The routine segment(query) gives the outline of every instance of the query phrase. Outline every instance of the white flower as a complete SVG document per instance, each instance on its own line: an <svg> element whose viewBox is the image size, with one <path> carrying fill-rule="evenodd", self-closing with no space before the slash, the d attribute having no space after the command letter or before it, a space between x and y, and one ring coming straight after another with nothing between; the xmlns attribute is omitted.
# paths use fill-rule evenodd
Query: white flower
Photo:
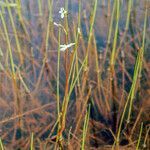
<svg viewBox="0 0 150 150"><path fill-rule="evenodd" d="M77 32L78 30L78 34L81 34L81 31L79 27L78 26Z"/></svg>
<svg viewBox="0 0 150 150"><path fill-rule="evenodd" d="M75 46L75 43L71 43L67 45L66 44L62 45L60 45L60 51L64 51L73 46L74 44Z"/></svg>
<svg viewBox="0 0 150 150"><path fill-rule="evenodd" d="M67 15L67 11L62 7L62 9L61 7L59 12L61 15L62 20L63 19L65 15L66 13Z"/></svg>
<svg viewBox="0 0 150 150"><path fill-rule="evenodd" d="M61 27L62 25L55 22L54 21L54 25L58 27Z"/></svg>
<svg viewBox="0 0 150 150"><path fill-rule="evenodd" d="M143 148L146 148L146 144L143 144Z"/></svg>
<svg viewBox="0 0 150 150"><path fill-rule="evenodd" d="M66 35L67 33L65 29L64 26L61 25L61 24L54 22L54 25L57 27L61 27L64 31Z"/></svg>

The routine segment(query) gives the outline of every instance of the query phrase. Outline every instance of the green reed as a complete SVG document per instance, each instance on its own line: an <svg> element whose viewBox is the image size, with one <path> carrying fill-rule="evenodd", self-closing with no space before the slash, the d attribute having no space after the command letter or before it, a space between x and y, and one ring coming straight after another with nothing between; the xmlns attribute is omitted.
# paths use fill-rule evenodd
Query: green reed
<svg viewBox="0 0 150 150"><path fill-rule="evenodd" d="M21 0L16 0L17 7L16 11L19 19L18 21L19 21L22 27L24 32L25 32L25 34L28 38L29 39L30 39L29 34L27 30L26 26L24 22L24 19L22 15L22 11L21 8L22 8L21 4ZM18 44L18 39L17 41L16 39L17 42L16 43ZM18 49L19 49L19 45L18 45ZM17 37L15 38L17 39ZM14 31L15 31L15 30L14 29ZM21 51L19 51L19 52L20 52ZM20 55L20 57L21 57L21 56Z"/></svg>
<svg viewBox="0 0 150 150"><path fill-rule="evenodd" d="M59 74L60 68L60 50L61 36L61 29L59 26L59 30L58 41L58 51L57 64L57 110L58 116L59 118L60 110L60 96L59 92L60 92L59 88L60 82L59 84L60 80L60 72Z"/></svg>
<svg viewBox="0 0 150 150"><path fill-rule="evenodd" d="M55 133L55 128L57 128L56 142L55 149L63 149L65 141L65 135L63 138L63 133L67 134L65 129L67 126L67 111L69 107L69 103L71 95L76 86L82 86L82 80L81 76L84 77L84 71L86 71L90 65L88 67L88 61L90 54L90 48L93 49L96 59L94 60L97 73L96 81L99 88L98 91L98 100L102 101L101 100L101 88L103 85L102 77L101 73L102 73L105 66L101 67L102 70L100 70L99 65L99 60L97 52L98 51L96 37L94 33L94 24L96 17L96 13L98 4L98 0L95 0L94 7L91 14L90 27L88 39L88 44L86 49L85 47L85 55L82 61L80 55L79 47L80 39L84 40L81 27L81 13L82 15L81 6L81 0L78 0L79 5L78 12L78 21L75 29L74 30L75 36L73 37L75 40L75 45L72 52L69 51L69 49L61 53L60 50L61 38L63 33L61 29L65 30L65 44L68 44L70 39L72 39L69 26L69 19L67 15L61 23L64 25L58 26L58 38L57 45L58 43L57 60L57 71L56 80L57 88L55 93L56 101L57 117L55 122L51 130L50 136ZM121 9L121 3L119 0L115 0L113 4L113 8L109 27L104 62L105 63L111 40L113 29L114 31L114 37L110 60L111 76L114 81L115 69L115 64L118 57L118 53L127 34L133 1L131 0L128 1L128 7L125 27L125 31L121 39L121 42L118 42L119 25ZM144 25L142 46L138 52L134 69L134 73L131 88L126 101L125 106L121 115L120 122L117 133L116 138L113 132L112 133L115 140L114 145L118 146L121 138L122 127L125 119L125 113L128 113L127 123L129 123L132 112L133 103L136 92L136 89L138 78L141 74L142 68L142 63L144 55L145 42L147 17L147 12L146 10ZM47 62L48 58L49 49L51 49L50 40L52 34L53 37L53 0L48 0L49 16L45 31L46 31L45 43L45 47L43 51L41 49L43 56L43 60L39 75L38 76L37 83L34 85L36 93L37 92L43 77L45 66ZM9 55L10 62L12 73L12 77L16 79L17 83L16 74L17 74L24 88L27 93L31 93L24 80L23 79L21 70L19 70L19 67L15 66L11 44L6 23L2 12L0 10L0 15L4 31L3 37L6 38L8 49L7 51ZM83 90L81 98L83 98L83 109L81 114L79 114L79 118L75 128L79 127L82 118L86 108L87 108L89 99L92 99L93 107L95 104L96 90L90 89L89 92L87 90ZM82 138L76 140L80 142L79 143L80 149L84 150L86 146L89 126L90 116L90 106L89 106L84 118L83 123ZM64 90L65 90L65 94L61 107L60 94L60 79L61 59L61 54L64 55L65 62L66 84ZM10 8L12 4L8 5L8 0L4 0L7 2L3 3L3 7L7 7L13 30L15 37L17 48L20 54L22 53L17 31L14 22L12 13ZM21 0L16 0L17 11L20 19L24 25L21 9ZM72 140L74 137L78 138L78 135L72 133L71 129L70 127L68 138L71 145ZM34 135L32 132L30 139L30 149L33 150L35 146L34 145ZM44 17L42 10L42 1L38 0L38 7L40 16ZM142 122L139 137L137 144L137 150L139 147L142 136L143 124ZM104 103L106 103L106 111L110 112L111 110L109 102L106 97ZM68 0L65 0L65 8L68 12ZM87 77L86 79L88 84L91 79ZM3 147L1 139L0 140L0 144L1 148ZM85 89L91 87L85 84L86 88ZM0 67L4 70L4 68L0 63ZM105 90L109 93L109 88ZM51 141L49 137L46 141ZM112 27L115 22L115 28ZM148 135L146 135L145 140L146 141ZM94 46L90 43L94 42ZM95 112L97 111L94 106ZM17 71L14 70L17 69Z"/></svg>
<svg viewBox="0 0 150 150"><path fill-rule="evenodd" d="M147 19L147 15L148 11L146 8L145 14L144 27L143 32L142 45L140 49L139 50L135 66L134 73L133 81L130 92L130 96L129 100L130 98L129 110L127 122L131 121L130 120L130 118L132 110L133 102L136 88L136 84L138 80L138 77L141 76L141 73L143 61L144 54L145 44L146 31Z"/></svg>
<svg viewBox="0 0 150 150"><path fill-rule="evenodd" d="M115 33L114 38L112 51L110 61L110 66L112 70L113 75L114 74L114 70L115 60L115 56L117 43L118 37L119 24L120 12L120 1L118 0L115 1L116 9L116 22Z"/></svg>
<svg viewBox="0 0 150 150"><path fill-rule="evenodd" d="M34 135L32 131L31 135L30 148L30 150L34 150Z"/></svg>
<svg viewBox="0 0 150 150"><path fill-rule="evenodd" d="M128 114L127 123L131 122L130 121L131 114L132 110L133 102L135 95L136 91L136 87L138 79L138 76L141 75L141 72L143 59L145 44L146 29L147 19L147 10L146 8L145 15L144 24L143 35L142 46L138 52L135 65L134 70L133 78L132 83L129 94L128 95L127 101L126 101L123 112L121 118L118 130L117 137L117 141L116 141L118 144L121 132L122 125L123 123L123 119L124 121L126 111L128 111ZM127 110L128 107L127 106L129 105L129 110Z"/></svg>
<svg viewBox="0 0 150 150"><path fill-rule="evenodd" d="M1 11L0 10L0 15L2 22L2 26L3 24L4 31L6 38L6 40L8 48L10 60L11 68L13 77L15 80L15 66L13 58L12 50L10 41L7 28L4 18L4 17Z"/></svg>
<svg viewBox="0 0 150 150"><path fill-rule="evenodd" d="M110 45L112 32L113 28L113 24L114 18L116 7L116 2L118 1L114 1L113 6L113 8L110 22L108 34L107 43L105 53L104 60L104 62L107 56L108 50Z"/></svg>
<svg viewBox="0 0 150 150"><path fill-rule="evenodd" d="M4 148L1 138L0 139L0 149L3 150L4 150Z"/></svg>
<svg viewBox="0 0 150 150"><path fill-rule="evenodd" d="M89 35L88 40L88 44L86 53L87 57L86 60L85 71L87 69L88 61L89 50L90 46L93 33L94 24L96 15L97 8L98 2L98 0L95 0L94 4L94 8L92 12L92 14L91 21L89 22L91 22L90 27Z"/></svg>
<svg viewBox="0 0 150 150"><path fill-rule="evenodd" d="M42 4L41 0L38 0L38 2L39 14L40 16L44 15L42 13Z"/></svg>
<svg viewBox="0 0 150 150"><path fill-rule="evenodd" d="M85 150L86 138L88 129L90 114L90 108L91 108L89 104L88 111L86 113L84 123L82 135L82 141L81 146L81 150Z"/></svg>
<svg viewBox="0 0 150 150"><path fill-rule="evenodd" d="M23 65L23 58L21 50L21 48L18 36L16 27L14 21L13 17L12 12L9 6L7 8L9 14L10 20L14 34L16 42L17 49L19 56L21 65L22 63ZM9 4L8 0L5 0L6 4Z"/></svg>
<svg viewBox="0 0 150 150"><path fill-rule="evenodd" d="M40 71L38 79L36 84L35 89L34 91L38 91L37 90L40 85L40 84L44 70L45 66L46 63L48 58L47 58L49 46L49 38L52 25L52 9L49 13L48 22L47 21L46 35L45 47L44 54L43 58L42 63L41 71Z"/></svg>
<svg viewBox="0 0 150 150"><path fill-rule="evenodd" d="M139 150L140 140L141 142L141 137L143 129L143 122L142 122L139 135L138 141L136 146L136 150Z"/></svg>

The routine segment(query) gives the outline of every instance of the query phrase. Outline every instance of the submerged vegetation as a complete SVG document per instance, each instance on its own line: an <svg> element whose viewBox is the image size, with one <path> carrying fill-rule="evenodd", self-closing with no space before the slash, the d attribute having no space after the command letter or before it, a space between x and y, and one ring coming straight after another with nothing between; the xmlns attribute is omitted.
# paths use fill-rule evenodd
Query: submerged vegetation
<svg viewBox="0 0 150 150"><path fill-rule="evenodd" d="M149 79L150 75L149 49L150 43L150 20L149 16L150 12L150 0L144 0L65 0L59 1L47 0L0 0L0 104L0 150L15 149L39 149L43 150L64 149L74 150L79 149L85 150L90 149L122 149L141 149L145 150L150 148L150 83Z"/></svg>

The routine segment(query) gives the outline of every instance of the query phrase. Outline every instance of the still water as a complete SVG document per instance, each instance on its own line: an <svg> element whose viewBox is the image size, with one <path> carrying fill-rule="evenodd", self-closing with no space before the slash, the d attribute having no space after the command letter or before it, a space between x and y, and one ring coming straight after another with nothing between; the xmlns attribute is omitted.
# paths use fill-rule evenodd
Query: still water
<svg viewBox="0 0 150 150"><path fill-rule="evenodd" d="M19 67L23 79L26 84L28 89L31 93L25 92L23 85L18 81L20 92L18 97L21 99L22 107L21 105L22 113L52 102L52 106L44 112L44 110L40 115L37 113L30 116L31 122L29 125L33 130L38 126L31 118L39 119L39 129L46 122L54 124L55 123L56 109L56 92L57 88L56 81L57 67L58 27L52 25L54 30L50 29L48 44L46 45L47 30L49 18L50 18L51 24L55 23L64 25L64 19L62 19L59 12L62 7L66 8L66 0L54 0L52 6L52 0L21 0L22 25L19 21L18 10L11 7L11 11L16 29L18 34L20 45L24 58L24 65L20 66L20 62L18 58L18 52L16 52L15 35L7 8L0 8L3 14L7 27L13 52L14 60L15 64ZM94 26L94 35L98 54L106 52L107 42L109 27L110 24L114 0L98 0L97 9ZM146 0L134 0L130 19L129 28L127 35L126 40L131 39L132 36L138 35L135 41L138 43L131 42L129 45L133 50L137 51L136 46L141 46L141 37L143 29L145 6ZM0 75L1 79L0 97L2 97L2 103L0 111L0 119L3 120L6 118L11 117L14 112L13 90L10 77L5 75L2 71ZM81 0L81 29L86 47L88 41L88 37L94 4L94 0ZM67 15L68 19L69 41L72 44L75 40L75 33L78 23L78 16L79 0L68 0L68 11ZM129 0L121 0L122 3L120 11L118 42L119 42L125 29L128 5ZM2 31L0 28L0 47L5 56L1 60L5 67L11 67L7 64L8 56L6 49L7 45ZM63 101L65 80L64 61L64 56L61 57L60 82L60 99ZM41 74L44 52L46 48L49 54L48 54L46 70L43 74ZM105 119L103 115L99 114L96 116L98 110L96 110L94 117L95 120L100 120L105 124L111 124L110 120ZM148 41L145 46L145 59L147 60L150 55L148 48L150 45L150 38L148 34L146 41ZM134 61L130 61L126 63L129 67L128 72L132 77L134 70L133 66ZM12 121L5 126L1 126L2 135L13 126ZM128 93L132 82L126 77L127 82L124 88ZM150 30L150 20L148 15L147 34ZM61 44L66 44L64 36L61 36ZM118 84L122 84L120 80L121 75L119 71L118 76ZM71 96L71 100L75 100L75 89ZM113 29L113 34L115 29L116 21L114 18ZM114 36L111 37L110 47L111 49ZM11 140L12 131L10 131L11 134L5 135ZM109 60L109 56L106 62L106 67L108 66ZM84 53L81 50L81 58ZM72 115L74 110L72 109L70 114ZM0 20L0 26L2 26L2 22ZM46 119L41 119L43 115ZM103 76L105 80L105 72ZM150 6L147 6L149 11ZM17 73L19 73L15 67ZM15 135L18 137L21 135ZM148 2L147 5L150 5Z"/></svg>

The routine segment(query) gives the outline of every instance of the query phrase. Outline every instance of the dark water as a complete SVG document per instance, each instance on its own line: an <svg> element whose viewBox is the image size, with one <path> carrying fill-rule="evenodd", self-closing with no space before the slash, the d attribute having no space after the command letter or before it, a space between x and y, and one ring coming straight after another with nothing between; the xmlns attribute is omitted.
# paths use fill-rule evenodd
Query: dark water
<svg viewBox="0 0 150 150"><path fill-rule="evenodd" d="M42 13L40 17L39 12L38 1L30 0L23 0L21 1L22 5L22 10L23 14L25 17L30 23L30 30L29 28L27 32L32 33L33 30L38 36L33 36L33 38L31 41L32 46L37 45L35 46L40 46L42 42L42 36L41 38L42 29L40 29L39 20L41 19L42 23L46 23L48 19L48 13L51 8L49 7L49 3L47 3L51 1L41 0ZM113 0L98 0L98 3L96 16L94 28L96 31L95 33L97 46L99 50L100 50L106 47L107 37L110 19L109 15L111 15L113 3ZM131 18L134 18L134 21L137 25L139 29L142 29L144 20L145 2L145 0L134 0L133 5L134 6L131 13ZM86 16L86 19L88 23L89 23L94 4L94 0L81 0L81 25L84 37L86 39L88 38L88 34L86 32L85 21L83 16L87 15ZM73 20L77 22L78 10L78 6L79 8L78 1L76 0L68 0L68 9L69 27L71 28ZM62 23L63 19L60 18L60 16L59 11L61 7L65 7L65 0L59 1L61 0L56 0L54 1L53 2L52 13L53 21L58 23ZM126 0L122 0L123 3L121 7L121 13L120 17L119 26L120 33L124 31L126 19L128 1ZM136 27L133 32L136 34Z"/></svg>
<svg viewBox="0 0 150 150"><path fill-rule="evenodd" d="M36 59L40 66L42 63L43 55L40 50L42 43L45 42L47 28L47 24L49 16L50 8L47 0L41 0L42 12L41 16L39 13L38 1L32 0L21 0L22 8L22 13L24 18L26 22L26 26L28 34L29 34L30 40L25 40L21 41L30 54L31 48L33 51L34 59ZM98 52L104 52L107 44L107 39L110 20L110 16L112 11L112 5L114 1L112 0L98 0L98 4L95 22L94 26L96 42ZM145 0L134 0L134 6L131 13L131 20L129 27L128 36L135 35L138 31L142 32L144 20L144 13L145 9L144 6ZM90 19L94 4L94 0L81 0L81 27L83 34L85 42L89 41L88 40L88 33L86 27L86 21L89 29ZM77 0L68 0L68 12L69 28L72 28L73 22L77 25L78 9L79 5ZM55 0L53 4L53 9L52 14L53 22L59 23L63 24L63 19L60 18L59 11L61 7L65 7L65 0ZM127 9L127 0L123 0L123 4L121 8L121 12L119 24L119 33L118 38L120 38L121 34L124 30L126 21ZM107 119L98 112L97 106L91 110L91 118L97 121L101 121L103 123L108 126L112 123L110 119ZM53 93L49 94L46 94L40 91L36 97L40 102L40 104L44 104L48 102L53 101L52 96ZM105 139L110 139L109 144L113 144L113 138L109 131L104 131L97 134L101 134ZM40 67L37 67L36 71L35 76L31 73L28 77L34 83L38 82L36 80L40 73ZM10 21L7 10L6 11L5 17L7 24L8 30L12 33L12 29ZM16 14L15 10L12 10L15 19L14 19L18 30L22 31L21 25L18 22L18 17ZM128 93L130 89L131 81L126 76L126 81L125 89ZM57 43L56 45L49 41L48 50L52 51L57 49ZM150 55L148 48L150 46L150 42L146 42L145 54L147 60ZM127 70L131 76L133 76L134 66L130 67L130 65ZM52 83L54 91L50 91L55 93L56 89L56 81L54 77ZM35 89L34 85L29 82L27 82L29 88L32 92ZM47 137L50 131L48 130L41 136L43 140ZM29 61L26 59L26 66L31 66L25 71L30 71L32 68ZM60 72L62 78L61 80L62 84L65 84L63 80L65 77L64 71ZM44 81L43 81L41 85L43 87L49 87L49 83ZM148 17L148 24L147 29L149 33L150 30L149 23L150 25L150 20ZM64 92L61 88L60 93L61 98L63 98ZM75 99L75 92L73 92L70 99ZM16 135L19 139L21 136L19 130ZM131 47L136 50L134 43L131 42ZM56 57L50 58L55 62L57 61ZM146 41L150 41L150 37L148 35ZM121 73L117 73L118 78L121 77ZM5 114L5 116L10 116L11 112L7 113L9 114ZM113 36L110 44L112 47ZM137 40L139 46L141 41ZM17 59L15 61L16 64L19 63ZM15 39L12 35L12 41ZM118 84L121 84L121 82L118 81ZM33 117L38 118L36 115ZM1 115L4 115L3 111ZM72 41L71 37L69 40ZM108 5L110 1L110 6ZM115 22L113 27L115 27ZM136 28L134 26L136 23ZM56 68L54 72L56 73ZM12 98L10 96L9 100ZM103 76L105 77L105 73Z"/></svg>
<svg viewBox="0 0 150 150"><path fill-rule="evenodd" d="M26 23L26 28L30 38L30 40L25 40L27 39L21 41L23 47L25 46L30 54L32 48L34 59L35 57L41 66L42 64L43 55L40 51L43 43L45 42L47 29L47 25L50 9L51 11L50 4L51 0L47 1L48 0L41 0L42 13L40 16L39 12L38 1L32 0L21 0L21 6L22 14ZM107 39L111 13L114 0L98 0L98 4L94 27L97 47L98 52L104 52L107 44ZM142 32L144 20L145 2L144 0L138 1L140 0L134 0L134 4L132 9L130 22L128 34L130 36L134 35L139 32ZM81 0L81 27L85 41L86 43L88 40L88 34L86 24L88 24L88 28L89 30L90 18L94 4L94 0ZM79 4L77 0L68 0L68 12L69 28L72 29L73 21L77 25L78 10ZM65 7L65 0L53 0L52 14L53 22L55 22L63 24L63 20L60 16L59 11L61 7ZM119 31L118 40L121 36L122 32L124 32L125 25L127 13L127 7L128 1L126 0L122 0L123 3L121 7L121 11L119 25ZM5 14L4 14L8 29L11 32L13 32L12 29L9 16L6 7L5 10ZM18 17L16 14L16 10L12 9L12 13L18 30L22 30L21 26L18 22ZM49 41L48 45L48 49L53 51L57 49L57 44L51 44L53 41ZM148 60L149 54L148 49L150 42L146 42L145 51L146 55L145 55ZM36 77L38 77L40 72L40 68L36 70ZM133 68L129 68L129 74L133 75ZM30 75L31 81L36 82L33 75ZM147 30L150 30L149 26L150 20L148 16L148 21ZM140 42L138 38L136 43L140 46L141 40ZM131 83L129 82L126 90L128 91ZM14 37L15 36L11 36L12 42L15 42ZM135 50L135 45L131 41L131 45ZM29 84L31 91L35 88ZM17 59L14 60L17 65L19 63ZM31 64L27 59L26 64L27 65ZM146 41L149 41L150 37L148 35ZM56 57L52 58L52 60L57 61ZM43 95L40 96L45 99L47 98ZM66 77L65 76L62 71L62 76ZM70 42L74 41L70 38ZM113 36L111 41L113 42ZM64 44L63 41L62 39L62 44ZM113 27L115 27L115 22ZM133 26L136 24L136 27ZM110 44L112 47L112 43ZM21 34L24 35L24 33Z"/></svg>

